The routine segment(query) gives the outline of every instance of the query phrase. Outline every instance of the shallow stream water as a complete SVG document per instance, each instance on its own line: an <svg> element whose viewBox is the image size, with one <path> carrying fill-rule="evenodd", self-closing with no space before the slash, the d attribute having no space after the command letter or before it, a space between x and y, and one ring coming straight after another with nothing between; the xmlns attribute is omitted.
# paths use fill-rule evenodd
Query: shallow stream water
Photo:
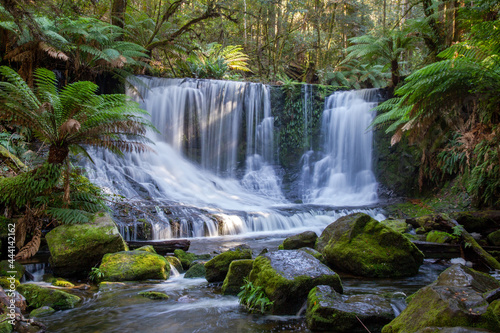
<svg viewBox="0 0 500 333"><path fill-rule="evenodd" d="M310 332L305 325L305 312L292 316L266 316L247 313L243 307L239 305L237 297L221 295L219 284L210 284L204 279L186 279L182 275L172 276L164 282L125 283L104 291L91 290L80 293L84 300L75 309L57 312L39 319L48 326L48 332L66 332L77 333L100 332L104 333L117 332L133 332L154 333L161 332L184 333L200 332L213 333L233 332L238 333L291 332ZM341 276L345 294L349 295L370 293L392 298L393 308L397 311L401 311L401 297L412 293L435 280L448 265L426 261L417 276L403 279L370 279ZM287 235L261 235L249 237L219 237L192 239L190 251L198 254L220 252L243 243L248 244L257 256L263 248L275 250ZM167 300L150 300L137 294L142 291L158 291L166 293L171 298Z"/></svg>

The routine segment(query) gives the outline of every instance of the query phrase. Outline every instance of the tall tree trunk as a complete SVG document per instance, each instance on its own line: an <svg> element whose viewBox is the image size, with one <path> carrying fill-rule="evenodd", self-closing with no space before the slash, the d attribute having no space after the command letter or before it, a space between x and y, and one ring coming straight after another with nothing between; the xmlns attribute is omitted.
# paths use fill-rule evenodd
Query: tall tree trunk
<svg viewBox="0 0 500 333"><path fill-rule="evenodd" d="M127 0L113 0L111 11L111 24L112 24L119 27L123 29L124 27L124 17L126 10L127 4Z"/></svg>

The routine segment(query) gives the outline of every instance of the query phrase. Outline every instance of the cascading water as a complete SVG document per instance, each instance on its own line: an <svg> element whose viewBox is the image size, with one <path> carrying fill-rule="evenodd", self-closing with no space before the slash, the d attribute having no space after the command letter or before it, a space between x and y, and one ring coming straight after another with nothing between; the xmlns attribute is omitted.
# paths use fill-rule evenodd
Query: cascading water
<svg viewBox="0 0 500 333"><path fill-rule="evenodd" d="M165 79L140 77L144 84L130 92L151 115L151 120L160 133L147 134L155 144L152 148L157 152L144 154L128 153L123 159L102 150L92 152L94 164L86 166L91 179L109 192L122 195L135 206L135 210L116 208L114 216L120 223L121 232L126 239L163 239L177 237L195 237L244 234L255 232L313 230L319 232L336 218L351 212L346 210L332 211L294 206L286 201L281 191L281 180L275 172L274 119L271 114L269 88L261 84L224 81L184 79ZM143 220L151 221L151 227L144 226ZM377 211L370 211L370 215L377 216Z"/></svg>
<svg viewBox="0 0 500 333"><path fill-rule="evenodd" d="M377 183L372 171L372 131L368 129L375 115L372 109L376 106L378 99L378 89L368 89L356 91L344 91L336 92L326 98L322 122L322 158L315 162L311 162L312 151L307 152L302 158L302 178L304 202L318 204L326 204L340 206L355 206L372 204L377 202Z"/></svg>

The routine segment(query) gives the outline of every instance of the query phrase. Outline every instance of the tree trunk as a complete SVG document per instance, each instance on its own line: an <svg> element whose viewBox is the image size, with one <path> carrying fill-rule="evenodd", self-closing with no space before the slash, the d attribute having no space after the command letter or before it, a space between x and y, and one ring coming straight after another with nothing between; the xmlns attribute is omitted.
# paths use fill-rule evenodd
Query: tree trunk
<svg viewBox="0 0 500 333"><path fill-rule="evenodd" d="M49 152L48 163L52 164L61 165L63 165L62 164L69 154L69 150L68 146L65 145L61 146L51 145L49 149Z"/></svg>
<svg viewBox="0 0 500 333"><path fill-rule="evenodd" d="M111 24L112 24L119 27L123 29L124 27L124 17L126 10L127 4L127 0L113 0L111 11Z"/></svg>

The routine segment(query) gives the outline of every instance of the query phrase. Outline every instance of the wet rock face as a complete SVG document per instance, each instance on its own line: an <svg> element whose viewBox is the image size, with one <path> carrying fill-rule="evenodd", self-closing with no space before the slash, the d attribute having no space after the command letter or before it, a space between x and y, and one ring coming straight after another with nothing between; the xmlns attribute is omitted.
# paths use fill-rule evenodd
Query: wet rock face
<svg viewBox="0 0 500 333"><path fill-rule="evenodd" d="M316 244L316 249L323 254L325 260L329 266L358 276L375 277L399 277L412 276L417 274L420 266L423 262L423 255L416 246L400 233L386 226L367 215L362 213L357 213L343 217L326 227Z"/></svg>
<svg viewBox="0 0 500 333"><path fill-rule="evenodd" d="M123 251L117 253L107 254L105 255L99 268L104 275L103 280L106 281L139 281L149 279L157 279L164 280L168 278L170 274L170 263L163 257L159 255L145 251Z"/></svg>
<svg viewBox="0 0 500 333"><path fill-rule="evenodd" d="M334 328L336 333L342 333L367 332L359 320L372 331L379 331L383 326L391 321L394 317L394 313L392 308L390 302L386 299L377 295L362 295L344 296L338 293L329 286L320 285L312 289L308 296L306 317L308 328L314 331L330 331Z"/></svg>
<svg viewBox="0 0 500 333"><path fill-rule="evenodd" d="M341 281L338 275L325 265L311 255L303 251L293 250L279 250L281 251L270 252L256 258L249 276L249 280L257 287L263 287L266 294L273 303L271 313L276 314L296 314L306 300L308 294L311 289L318 285L328 285L338 292L343 292Z"/></svg>
<svg viewBox="0 0 500 333"><path fill-rule="evenodd" d="M55 274L62 277L82 276L86 277L91 268L100 262L104 255L108 253L112 253L126 250L126 245L115 224L111 217L107 214L99 213L95 215L93 223L84 224L64 225L56 227L45 236L48 244L51 255L50 263Z"/></svg>
<svg viewBox="0 0 500 333"><path fill-rule="evenodd" d="M419 290L412 298L406 309L390 323L383 328L382 333L411 332L428 332L424 329L430 328L473 327L477 329L486 329L496 332L500 331L500 300L489 297L489 291L499 288L500 283L490 276L479 272L462 265L454 265L443 272L434 283ZM431 332L441 332L440 330L428 331Z"/></svg>
<svg viewBox="0 0 500 333"><path fill-rule="evenodd" d="M312 231L308 231L289 237L285 239L279 249L291 250L300 248L305 247L313 248L318 237L316 233Z"/></svg>

